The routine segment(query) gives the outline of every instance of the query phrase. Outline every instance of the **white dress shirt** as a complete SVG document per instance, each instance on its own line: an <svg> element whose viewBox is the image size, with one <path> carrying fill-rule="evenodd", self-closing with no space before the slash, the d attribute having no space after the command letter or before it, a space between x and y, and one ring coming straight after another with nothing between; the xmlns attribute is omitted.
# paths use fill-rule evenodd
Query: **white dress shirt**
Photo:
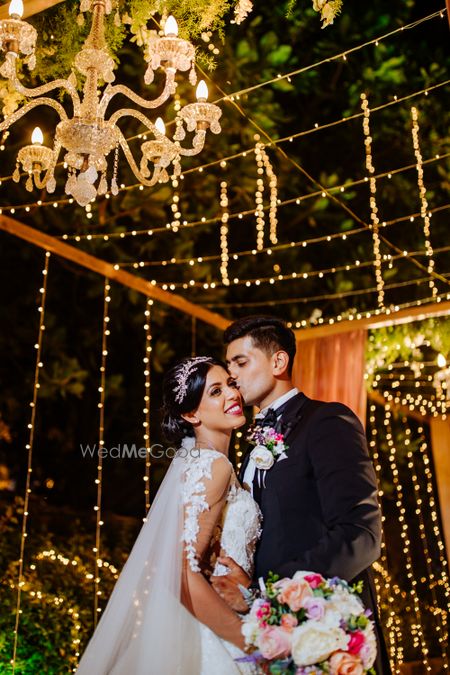
<svg viewBox="0 0 450 675"><path fill-rule="evenodd" d="M276 411L278 409L294 396L299 393L298 389L294 387L271 403L270 405L260 410L259 412L255 417L256 422L264 418L270 408ZM253 496L253 483L256 467L252 458L250 458L244 473L243 482L249 486ZM259 479L261 479L261 473L266 473L261 471L259 473ZM278 420L281 415L276 419Z"/></svg>

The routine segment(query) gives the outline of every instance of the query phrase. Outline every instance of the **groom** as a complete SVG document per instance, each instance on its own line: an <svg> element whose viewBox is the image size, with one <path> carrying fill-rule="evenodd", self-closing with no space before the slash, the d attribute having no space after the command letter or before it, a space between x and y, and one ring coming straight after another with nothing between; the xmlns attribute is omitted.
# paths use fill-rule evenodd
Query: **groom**
<svg viewBox="0 0 450 675"><path fill-rule="evenodd" d="M225 331L224 340L227 346L226 358L230 373L235 379L245 403L260 409L255 423L274 428L283 435L288 449L267 471L256 468L248 452L243 461L240 474L241 483L246 483L261 508L263 516L263 531L255 556L255 578L265 577L270 570L282 576L291 576L298 570L314 571L326 577L338 576L352 583L361 580L365 583L362 597L365 607L372 610L377 630L378 654L375 666L377 675L390 675L391 671L377 612L376 598L370 566L380 556L381 522L374 469L368 454L365 436L361 423L349 408L339 403L327 403L310 399L293 386L291 375L296 349L295 335L282 320L268 316L249 316L236 321ZM212 582L217 591L237 610L242 610L242 598L236 584L250 585L250 580L232 559L223 558L231 572L225 577L214 577Z"/></svg>

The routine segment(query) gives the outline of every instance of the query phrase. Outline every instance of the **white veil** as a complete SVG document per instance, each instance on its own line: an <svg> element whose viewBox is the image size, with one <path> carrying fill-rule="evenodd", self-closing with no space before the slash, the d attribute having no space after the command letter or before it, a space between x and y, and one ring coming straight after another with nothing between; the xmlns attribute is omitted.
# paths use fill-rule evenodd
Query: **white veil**
<svg viewBox="0 0 450 675"><path fill-rule="evenodd" d="M76 671L78 675L131 675L201 673L201 655L199 622L182 606L180 598L183 551L182 535L183 525L182 487L184 462L183 457L176 455L158 491L150 511L118 580L102 617L91 639Z"/></svg>

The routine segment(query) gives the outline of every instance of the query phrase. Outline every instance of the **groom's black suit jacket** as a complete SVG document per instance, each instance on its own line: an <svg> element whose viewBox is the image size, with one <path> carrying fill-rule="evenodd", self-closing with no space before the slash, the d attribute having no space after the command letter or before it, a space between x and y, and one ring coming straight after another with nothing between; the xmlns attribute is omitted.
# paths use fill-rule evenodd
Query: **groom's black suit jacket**
<svg viewBox="0 0 450 675"><path fill-rule="evenodd" d="M287 457L276 462L265 474L265 486L257 498L263 515L263 531L255 556L255 577L266 576L270 570L284 576L291 576L298 570L314 571L326 577L338 576L350 582L361 580L365 583L362 599L366 607L372 610L377 626L379 642L376 670L378 675L385 675L391 672L378 620L375 594L370 566L380 555L381 533L381 519L377 496L377 485L374 470L369 456L363 427L353 412L343 404L315 401L300 393L290 399L282 408L282 414L276 428L283 433L288 446ZM248 452L242 464L240 476L242 482L249 457Z"/></svg>

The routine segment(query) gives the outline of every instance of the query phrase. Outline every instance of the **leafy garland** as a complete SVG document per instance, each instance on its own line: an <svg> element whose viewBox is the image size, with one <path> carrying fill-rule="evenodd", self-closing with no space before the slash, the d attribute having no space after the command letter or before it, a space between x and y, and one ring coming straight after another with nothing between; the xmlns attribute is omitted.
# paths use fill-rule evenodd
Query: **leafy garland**
<svg viewBox="0 0 450 675"><path fill-rule="evenodd" d="M253 9L253 0L158 0L112 0L113 10L107 18L106 39L112 58L119 63L118 53L124 42L128 28L132 35L131 40L144 49L151 35L157 33L166 16L173 14L177 19L180 36L197 44L197 60L203 66L212 70L215 66L215 57L220 52L212 40L224 41L226 21L237 24L242 23ZM68 76L73 65L75 54L80 50L89 30L90 21L84 21L84 14L80 13L80 0L67 0L63 6L59 5L52 10L32 17L31 21L38 31L40 43L37 53L37 63L31 77L39 83ZM342 8L342 0L312 0L313 9L319 13L324 27L332 24ZM3 115L7 116L16 110L22 101L21 95L14 91L9 82L0 79L0 98L3 102ZM290 15L297 0L288 0L286 14Z"/></svg>
<svg viewBox="0 0 450 675"><path fill-rule="evenodd" d="M398 361L409 361L414 372L414 364L419 364L425 360L423 350L430 347L437 353L442 353L446 358L450 353L450 319L429 319L421 322L402 324L378 329L371 334L367 343L366 356L366 362L367 384L369 389L373 388L374 377L378 371L386 369L389 365Z"/></svg>

